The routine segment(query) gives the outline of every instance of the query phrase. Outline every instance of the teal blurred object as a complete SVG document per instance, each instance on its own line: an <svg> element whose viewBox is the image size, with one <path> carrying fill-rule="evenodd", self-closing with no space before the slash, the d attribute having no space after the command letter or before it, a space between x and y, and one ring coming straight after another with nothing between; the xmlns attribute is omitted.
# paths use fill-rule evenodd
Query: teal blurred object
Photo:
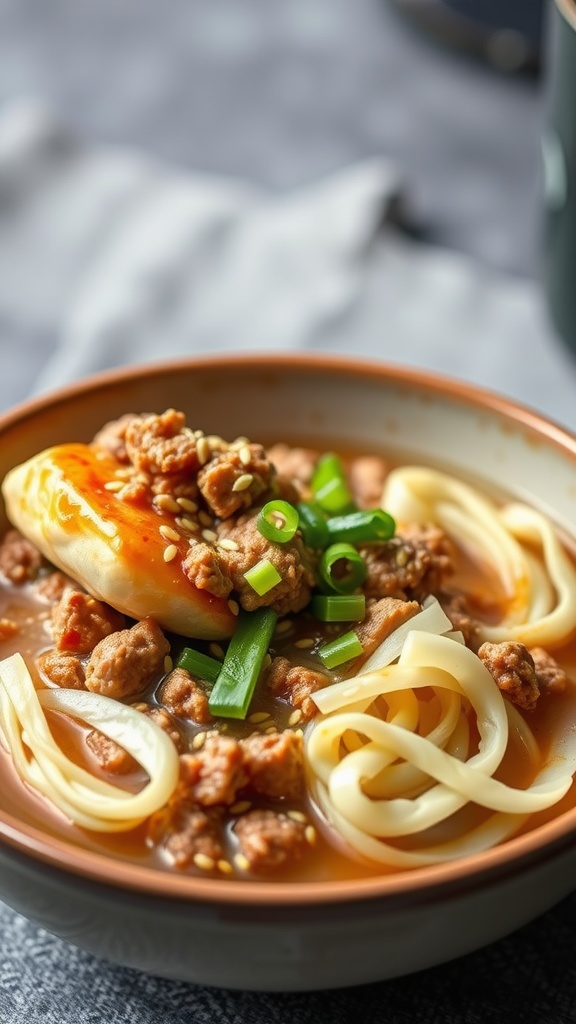
<svg viewBox="0 0 576 1024"><path fill-rule="evenodd" d="M546 211L546 228L544 270L544 280L549 309L555 328L570 350L576 355L576 54L576 3L572 0L554 0L550 14L549 52L547 59L546 99L545 125L542 141L544 196Z"/></svg>
<svg viewBox="0 0 576 1024"><path fill-rule="evenodd" d="M485 60L504 71L522 71L534 73L540 71L545 0L393 0L394 5L422 29L442 43L456 48Z"/></svg>

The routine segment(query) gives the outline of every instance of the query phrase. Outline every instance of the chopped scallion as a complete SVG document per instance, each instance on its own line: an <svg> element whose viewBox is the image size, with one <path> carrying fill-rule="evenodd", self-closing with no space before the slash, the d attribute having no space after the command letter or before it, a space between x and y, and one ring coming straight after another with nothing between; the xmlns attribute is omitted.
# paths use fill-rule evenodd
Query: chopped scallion
<svg viewBox="0 0 576 1024"><path fill-rule="evenodd" d="M328 589L340 594L350 594L363 583L367 574L366 565L361 555L351 544L343 543L333 544L324 551L320 560L319 570L321 579Z"/></svg>
<svg viewBox="0 0 576 1024"><path fill-rule="evenodd" d="M302 535L305 544L309 547L317 549L326 547L330 539L326 523L325 516L320 508L311 503L306 503L302 502L296 506L299 517L299 525Z"/></svg>
<svg viewBox="0 0 576 1024"><path fill-rule="evenodd" d="M192 675L211 683L215 683L222 668L222 663L216 659L196 650L186 647L182 652L177 661L177 666L188 670Z"/></svg>
<svg viewBox="0 0 576 1024"><path fill-rule="evenodd" d="M345 513L354 508L353 499L347 484L342 464L339 458L333 453L327 453L318 459L312 478L311 487L314 500L326 513L334 515Z"/></svg>
<svg viewBox="0 0 576 1024"><path fill-rule="evenodd" d="M280 582L282 578L275 567L269 559L262 559L247 571L244 576L247 582L259 596L263 596L267 593Z"/></svg>
<svg viewBox="0 0 576 1024"><path fill-rule="evenodd" d="M335 516L328 519L326 525L331 542L347 542L354 544L365 542L386 541L394 536L396 525L392 516L382 509L374 509L363 511L356 511L345 515Z"/></svg>
<svg viewBox="0 0 576 1024"><path fill-rule="evenodd" d="M366 599L364 594L352 594L348 595L317 595L313 597L310 607L317 619L324 622L362 621L365 617Z"/></svg>
<svg viewBox="0 0 576 1024"><path fill-rule="evenodd" d="M277 613L269 608L260 608L253 612L239 611L236 629L229 644L222 667L209 698L209 710L214 715L239 719L245 718L277 620Z"/></svg>
<svg viewBox="0 0 576 1024"><path fill-rule="evenodd" d="M318 650L318 655L327 669L331 669L335 668L344 663L363 654L363 648L357 635L353 630L326 644Z"/></svg>
<svg viewBox="0 0 576 1024"><path fill-rule="evenodd" d="M294 506L281 499L267 502L258 514L257 525L259 532L268 540L278 543L285 543L293 538L298 528L299 522L298 512Z"/></svg>

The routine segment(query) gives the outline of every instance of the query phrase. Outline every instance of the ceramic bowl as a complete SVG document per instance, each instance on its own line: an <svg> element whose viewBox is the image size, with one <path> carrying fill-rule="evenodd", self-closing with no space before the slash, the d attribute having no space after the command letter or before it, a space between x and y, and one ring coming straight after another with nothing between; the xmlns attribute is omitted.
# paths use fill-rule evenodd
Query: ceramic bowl
<svg viewBox="0 0 576 1024"><path fill-rule="evenodd" d="M230 881L180 876L125 862L76 846L7 803L0 781L0 900L60 937L102 958L158 975L214 986L259 990L309 990L371 982L427 968L488 944L547 910L573 888L576 877L576 810L568 810L546 823L485 853L447 864L366 879L287 884ZM548 512L567 530L576 523L576 441L556 426L506 400L453 381L391 367L329 358L239 356L125 369L65 389L6 414L0 422L0 475L45 445L74 439L89 440L101 423L126 411L162 410L170 405L187 411L190 423L229 438L242 433L254 439L311 441L319 446L339 443L358 449L394 449L421 460L441 461L455 474L472 471L491 486L504 487Z"/></svg>

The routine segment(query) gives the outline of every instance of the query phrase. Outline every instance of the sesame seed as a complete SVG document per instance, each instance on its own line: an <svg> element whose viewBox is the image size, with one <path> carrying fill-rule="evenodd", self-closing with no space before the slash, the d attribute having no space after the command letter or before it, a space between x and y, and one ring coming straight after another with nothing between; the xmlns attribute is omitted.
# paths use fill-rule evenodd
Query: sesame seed
<svg viewBox="0 0 576 1024"><path fill-rule="evenodd" d="M248 859L245 855L239 853L234 856L234 862L236 866L239 870L246 871L250 869L250 863Z"/></svg>
<svg viewBox="0 0 576 1024"><path fill-rule="evenodd" d="M176 558L178 551L176 545L172 544L167 546L164 550L163 555L163 560L167 563L172 561Z"/></svg>
<svg viewBox="0 0 576 1024"><path fill-rule="evenodd" d="M193 749L197 750L201 748L204 744L206 739L206 732L201 731L195 734L191 741L191 745Z"/></svg>
<svg viewBox="0 0 576 1024"><path fill-rule="evenodd" d="M201 853L197 853L193 859L195 866L201 870L208 871L213 870L215 866L215 862L213 858L205 854Z"/></svg>
<svg viewBox="0 0 576 1024"><path fill-rule="evenodd" d="M198 507L197 503L190 499L182 496L175 499L180 508L187 512L193 513L198 511Z"/></svg>
<svg viewBox="0 0 576 1024"><path fill-rule="evenodd" d="M197 439L203 438L204 437L204 433L201 429L197 429L192 432L193 436Z"/></svg>
<svg viewBox="0 0 576 1024"><path fill-rule="evenodd" d="M234 616L238 616L240 610L239 605L234 599L230 599L228 602L229 609Z"/></svg>
<svg viewBox="0 0 576 1024"><path fill-rule="evenodd" d="M243 801L238 801L231 806L230 809L231 813L236 814L242 814L249 810L252 806L250 801L246 800L241 800Z"/></svg>
<svg viewBox="0 0 576 1024"><path fill-rule="evenodd" d="M232 487L232 492L241 492L248 489L251 485L254 479L253 474L246 473L240 475L235 481Z"/></svg>
<svg viewBox="0 0 576 1024"><path fill-rule="evenodd" d="M398 567L403 567L407 565L408 559L408 553L405 548L400 548L396 554L396 563Z"/></svg>
<svg viewBox="0 0 576 1024"><path fill-rule="evenodd" d="M188 516L178 516L175 520L176 524L183 529L193 532L197 531L199 528L199 524Z"/></svg>
<svg viewBox="0 0 576 1024"><path fill-rule="evenodd" d="M235 551L239 550L238 544L234 541L230 539L226 538L222 538L218 540L218 546L224 550L231 551Z"/></svg>
<svg viewBox="0 0 576 1024"><path fill-rule="evenodd" d="M232 874L233 870L232 864L228 861L224 859L217 860L217 866L220 872L224 874Z"/></svg>
<svg viewBox="0 0 576 1024"><path fill-rule="evenodd" d="M198 438L196 448L198 459L201 465L204 465L210 458L211 454L209 442L203 435L202 437Z"/></svg>
<svg viewBox="0 0 576 1024"><path fill-rule="evenodd" d="M314 638L303 638L295 642L294 646L300 649L308 649L314 646Z"/></svg>
<svg viewBox="0 0 576 1024"><path fill-rule="evenodd" d="M262 664L262 668L264 669L268 669L272 663L272 659L271 655L267 652L263 660Z"/></svg>
<svg viewBox="0 0 576 1024"><path fill-rule="evenodd" d="M213 530L209 529L203 529L202 532L202 536L204 540L210 543L216 542L218 538L217 534Z"/></svg>
<svg viewBox="0 0 576 1024"><path fill-rule="evenodd" d="M300 811L296 810L290 810L286 812L286 813L289 818L296 822L305 823L307 819L304 813Z"/></svg>
<svg viewBox="0 0 576 1024"><path fill-rule="evenodd" d="M252 459L252 454L250 449L248 445L243 445L239 451L239 458L242 464L246 466L249 465Z"/></svg>
<svg viewBox="0 0 576 1024"><path fill-rule="evenodd" d="M288 720L288 725L291 726L298 724L302 718L302 709L296 709L290 716Z"/></svg>
<svg viewBox="0 0 576 1024"><path fill-rule="evenodd" d="M269 720L271 716L268 712L254 712L248 717L248 721L253 724L258 724Z"/></svg>
<svg viewBox="0 0 576 1024"><path fill-rule="evenodd" d="M218 644L212 641L209 646L209 650L212 656L219 659L224 659L224 651L222 647Z"/></svg>
<svg viewBox="0 0 576 1024"><path fill-rule="evenodd" d="M125 486L121 480L112 480L104 483L104 489L110 492L118 492Z"/></svg>
<svg viewBox="0 0 576 1024"><path fill-rule="evenodd" d="M180 508L174 498L168 494L158 494L154 500L154 504L163 511L175 512L179 512Z"/></svg>
<svg viewBox="0 0 576 1024"><path fill-rule="evenodd" d="M159 528L160 534L166 539L174 542L178 542L181 538L178 532L173 528L163 523Z"/></svg>
<svg viewBox="0 0 576 1024"><path fill-rule="evenodd" d="M164 672L168 673L168 672L172 671L173 667L173 660L170 655L166 655L164 659Z"/></svg>
<svg viewBox="0 0 576 1024"><path fill-rule="evenodd" d="M311 846L316 842L317 834L315 829L312 825L308 825L305 830L304 834L307 841Z"/></svg>
<svg viewBox="0 0 576 1024"><path fill-rule="evenodd" d="M232 449L239 449L250 443L249 440L246 436L239 436L233 441L231 443L229 447Z"/></svg>
<svg viewBox="0 0 576 1024"><path fill-rule="evenodd" d="M202 510L198 514L198 518L201 524L207 527L213 526L213 519L208 513Z"/></svg>
<svg viewBox="0 0 576 1024"><path fill-rule="evenodd" d="M292 621L288 619L284 619L278 623L275 629L275 634L283 634L291 630L293 626Z"/></svg>
<svg viewBox="0 0 576 1024"><path fill-rule="evenodd" d="M269 735L273 734L277 732L276 726L275 725L271 725L271 726L265 729L264 728L264 733Z"/></svg>

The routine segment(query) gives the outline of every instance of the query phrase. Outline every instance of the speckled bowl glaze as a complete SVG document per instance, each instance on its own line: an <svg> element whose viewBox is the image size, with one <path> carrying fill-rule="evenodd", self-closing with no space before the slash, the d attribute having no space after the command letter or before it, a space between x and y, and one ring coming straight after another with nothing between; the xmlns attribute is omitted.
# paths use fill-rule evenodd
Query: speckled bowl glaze
<svg viewBox="0 0 576 1024"><path fill-rule="evenodd" d="M545 911L573 888L576 877L576 810L568 810L553 820L490 851L448 864L367 879L289 884L240 882L180 876L125 862L74 845L6 803L0 779L0 899L62 938L100 957L158 975L215 986L267 990L309 990L371 982L430 967L488 944ZM568 531L576 522L576 440L558 427L504 399L449 380L386 366L328 358L239 356L131 368L96 378L20 407L0 420L0 474L49 443L89 439L104 421L127 411L161 410L170 406L186 410L190 424L230 437L243 433L254 439L341 443L357 449L393 449L419 460L439 460L453 472L472 472L491 486L507 489L547 511Z"/></svg>

